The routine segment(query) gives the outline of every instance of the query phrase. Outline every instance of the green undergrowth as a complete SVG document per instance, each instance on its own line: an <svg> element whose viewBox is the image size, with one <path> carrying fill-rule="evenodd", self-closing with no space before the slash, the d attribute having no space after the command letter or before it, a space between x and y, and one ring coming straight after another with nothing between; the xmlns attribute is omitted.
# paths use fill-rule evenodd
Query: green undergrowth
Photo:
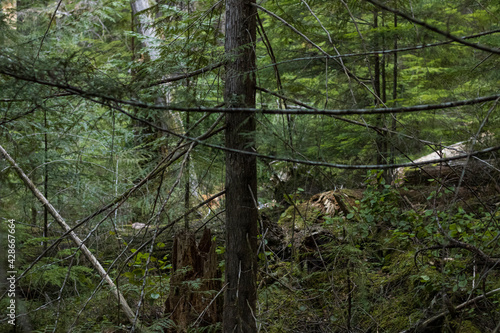
<svg viewBox="0 0 500 333"><path fill-rule="evenodd" d="M477 254L482 253L496 260L499 256L496 244L499 237L498 215L484 210L467 211L457 204L445 210L427 205L408 206L397 190L385 184L381 173L371 173L363 198L349 206L350 212L345 216L329 217L311 208L306 216L306 203L296 204L300 212L299 217L293 216L295 207L290 206L281 216L278 224L285 225L295 218L295 229L319 223L330 236L314 253L298 254L285 262L276 260L261 277L258 319L267 332L450 332L474 333L494 330L500 318L500 294L495 291L500 285L500 275L496 266L489 265ZM321 262L311 268L307 260ZM427 200L434 200L432 192ZM467 303L472 298L475 302Z"/></svg>
<svg viewBox="0 0 500 333"><path fill-rule="evenodd" d="M496 266L487 265L484 255L498 261L499 213L479 209L472 211L457 204L445 209L440 208L438 193L427 192L426 203L407 204L400 190L386 184L382 172L369 173L363 196L341 196L345 207L330 214L304 195L289 196L289 208L278 207L269 213L273 223L284 232L274 240L287 243L279 256L269 249L259 255L258 300L256 318L261 332L389 332L472 333L493 331L500 320L500 293L491 292L500 288L500 275ZM35 264L19 284L35 331L116 332L129 331L130 325L107 286L100 285L100 278L75 246L63 241ZM155 242L152 253L132 248L125 255L134 255L129 262L111 267L110 274L133 309L141 302L139 317L149 332L159 332L174 326L163 305L168 297L172 263L165 242ZM19 263L24 269L40 254L33 249L42 242L54 242L55 238L29 238L29 231L19 228L19 245L23 250ZM112 243L104 252L92 250L108 269L114 260ZM223 269L223 244L219 242L217 252ZM214 332L220 330L220 325L209 328ZM416 328L435 317L424 327ZM311 242L313 233L318 236Z"/></svg>

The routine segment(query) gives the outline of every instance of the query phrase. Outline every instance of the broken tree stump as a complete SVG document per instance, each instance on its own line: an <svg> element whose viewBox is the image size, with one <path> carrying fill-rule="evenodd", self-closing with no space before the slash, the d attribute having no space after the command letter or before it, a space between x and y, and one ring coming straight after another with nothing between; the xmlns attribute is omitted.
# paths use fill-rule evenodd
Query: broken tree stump
<svg viewBox="0 0 500 333"><path fill-rule="evenodd" d="M172 275L170 281L170 293L165 305L165 315L169 314L176 327L170 332L187 332L189 328L210 326L222 321L222 297L217 297L221 287L221 274L218 266L215 241L212 240L210 229L206 228L200 241L197 245L194 233L186 231L177 234L174 240L172 259Z"/></svg>

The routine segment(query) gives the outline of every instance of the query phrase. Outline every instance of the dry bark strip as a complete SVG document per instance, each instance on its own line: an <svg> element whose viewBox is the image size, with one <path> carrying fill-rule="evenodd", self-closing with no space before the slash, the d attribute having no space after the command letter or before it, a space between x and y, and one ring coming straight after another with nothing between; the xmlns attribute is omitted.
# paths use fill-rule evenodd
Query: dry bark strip
<svg viewBox="0 0 500 333"><path fill-rule="evenodd" d="M97 259L76 234L66 222L63 218L51 204L37 188L30 179L17 164L14 159L10 156L4 148L0 144L0 151L12 166L19 176L44 206L47 207L48 211L62 228L66 232L70 231L69 235L73 241L81 250L85 256L103 279L107 282L113 295L117 298L125 314L132 325L135 323L136 330L141 330L141 325L138 319L136 320L134 312L132 311L127 302L110 277Z"/></svg>

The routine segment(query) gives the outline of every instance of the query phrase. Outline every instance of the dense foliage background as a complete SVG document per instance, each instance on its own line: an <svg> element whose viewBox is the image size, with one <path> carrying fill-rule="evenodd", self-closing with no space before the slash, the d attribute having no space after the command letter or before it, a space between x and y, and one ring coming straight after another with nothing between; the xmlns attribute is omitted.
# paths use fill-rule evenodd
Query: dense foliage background
<svg viewBox="0 0 500 333"><path fill-rule="evenodd" d="M261 245L259 251L257 326L261 332L499 332L499 164L497 158L499 128L498 99L500 38L499 27L500 4L496 1L386 0L379 3L374 1L272 0L259 2L257 54L257 141ZM163 306L170 292L172 236L183 228L198 232L210 226L217 240L220 269L224 269L223 198L198 208L199 204L224 189L223 89L224 85L224 3L220 1L66 1L26 0L2 2L0 25L0 143L72 228L84 220L75 230L116 283L147 330L160 332L176 326ZM0 218L16 220L19 330L38 332L110 332L131 331L131 326L97 273L37 199L3 158L0 162ZM452 156L443 150L457 143L454 151L466 157L451 165L434 163L422 171L402 167L423 156L435 152L436 158ZM220 330L220 325L200 329L194 321L191 330ZM401 186L398 177L407 171L409 181ZM133 229L132 223L145 223L148 229ZM421 105L415 113L399 108ZM3 295L0 308L6 309L8 298ZM394 112L370 114L375 108ZM136 3L147 4L146 9L137 11ZM5 281L6 267L1 268L0 277ZM4 319L0 326L11 329Z"/></svg>

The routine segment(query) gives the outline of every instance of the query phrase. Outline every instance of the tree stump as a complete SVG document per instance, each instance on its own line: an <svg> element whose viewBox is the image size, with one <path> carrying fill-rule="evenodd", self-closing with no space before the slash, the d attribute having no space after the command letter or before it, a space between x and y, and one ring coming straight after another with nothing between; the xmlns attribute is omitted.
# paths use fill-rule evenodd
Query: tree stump
<svg viewBox="0 0 500 333"><path fill-rule="evenodd" d="M221 288L221 275L218 265L216 251L216 243L212 240L210 229L205 229L199 244L196 244L194 233L185 231L178 234L174 240L172 259L173 270L170 281L170 294L165 304L166 313L177 326L169 332L187 332L189 328L211 326L222 320L222 296L216 296Z"/></svg>

